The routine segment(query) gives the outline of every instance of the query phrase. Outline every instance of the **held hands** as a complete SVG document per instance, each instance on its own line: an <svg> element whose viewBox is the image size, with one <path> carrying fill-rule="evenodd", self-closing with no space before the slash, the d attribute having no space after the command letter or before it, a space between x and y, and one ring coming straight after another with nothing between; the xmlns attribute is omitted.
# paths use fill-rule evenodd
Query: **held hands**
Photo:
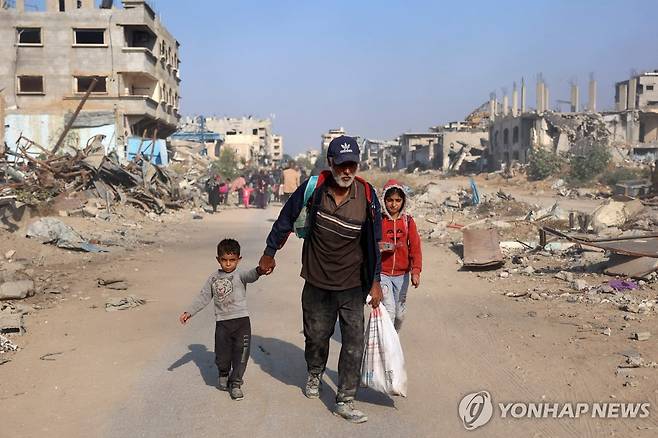
<svg viewBox="0 0 658 438"><path fill-rule="evenodd" d="M191 317L190 313L186 312L184 312L180 315L179 319L180 323L184 325L186 324Z"/></svg>
<svg viewBox="0 0 658 438"><path fill-rule="evenodd" d="M270 256L262 255L260 259L258 268L260 275L268 275L272 273L276 265L275 258Z"/></svg>
<svg viewBox="0 0 658 438"><path fill-rule="evenodd" d="M414 288L418 288L418 287L420 284L420 273L412 273L411 276L411 282L414 287Z"/></svg>

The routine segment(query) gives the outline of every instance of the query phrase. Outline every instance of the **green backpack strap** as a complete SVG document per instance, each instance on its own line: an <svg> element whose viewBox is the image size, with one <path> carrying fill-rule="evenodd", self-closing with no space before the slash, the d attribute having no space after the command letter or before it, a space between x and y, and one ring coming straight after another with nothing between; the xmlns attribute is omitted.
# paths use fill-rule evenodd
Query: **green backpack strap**
<svg viewBox="0 0 658 438"><path fill-rule="evenodd" d="M304 194L304 206L305 208L316 187L318 179L318 176L311 176L308 181Z"/></svg>
<svg viewBox="0 0 658 438"><path fill-rule="evenodd" d="M308 181L304 193L304 203L301 211L298 217L294 223L294 231L298 238L305 238L307 231L308 227L307 218L307 206L308 202L312 195L317 185L318 180L318 176L311 176Z"/></svg>

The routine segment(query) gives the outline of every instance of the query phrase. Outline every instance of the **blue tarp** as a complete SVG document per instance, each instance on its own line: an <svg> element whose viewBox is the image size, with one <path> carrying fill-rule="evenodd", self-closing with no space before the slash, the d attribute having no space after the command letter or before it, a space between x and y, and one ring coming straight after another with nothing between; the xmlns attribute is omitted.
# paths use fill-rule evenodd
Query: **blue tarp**
<svg viewBox="0 0 658 438"><path fill-rule="evenodd" d="M139 137L128 137L127 160L133 160L139 151L145 159L146 157L151 163L159 165L168 165L168 157L166 145L166 141L163 139L156 139L154 149L153 147L153 139L143 139Z"/></svg>

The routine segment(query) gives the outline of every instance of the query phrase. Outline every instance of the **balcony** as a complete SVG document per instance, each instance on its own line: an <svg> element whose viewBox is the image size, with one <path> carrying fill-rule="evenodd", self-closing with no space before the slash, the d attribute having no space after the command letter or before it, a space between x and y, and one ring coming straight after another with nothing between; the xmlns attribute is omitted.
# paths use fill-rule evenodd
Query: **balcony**
<svg viewBox="0 0 658 438"><path fill-rule="evenodd" d="M119 63L120 66L119 71L128 72L140 72L149 74L151 77L156 78L156 71L157 59L153 53L149 49L140 47L123 47L121 60Z"/></svg>

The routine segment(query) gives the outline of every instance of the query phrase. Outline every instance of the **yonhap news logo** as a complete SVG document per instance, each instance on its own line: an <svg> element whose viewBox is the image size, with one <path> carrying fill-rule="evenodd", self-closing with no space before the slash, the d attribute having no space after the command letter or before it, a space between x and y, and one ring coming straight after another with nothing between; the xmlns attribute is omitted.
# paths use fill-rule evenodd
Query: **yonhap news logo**
<svg viewBox="0 0 658 438"><path fill-rule="evenodd" d="M486 391L479 391L479 392L468 394L460 402L458 410L464 426L468 430L473 430L488 423L493 414L493 406L490 393Z"/></svg>
<svg viewBox="0 0 658 438"><path fill-rule="evenodd" d="M650 402L642 402L627 403L621 402L568 402L564 403L542 402L502 402L494 404L490 392L483 390L471 393L463 397L458 406L458 413L465 429L473 430L485 425L492 419L497 408L496 416L507 419L577 419L583 417L588 417L596 419L641 419L650 417Z"/></svg>

